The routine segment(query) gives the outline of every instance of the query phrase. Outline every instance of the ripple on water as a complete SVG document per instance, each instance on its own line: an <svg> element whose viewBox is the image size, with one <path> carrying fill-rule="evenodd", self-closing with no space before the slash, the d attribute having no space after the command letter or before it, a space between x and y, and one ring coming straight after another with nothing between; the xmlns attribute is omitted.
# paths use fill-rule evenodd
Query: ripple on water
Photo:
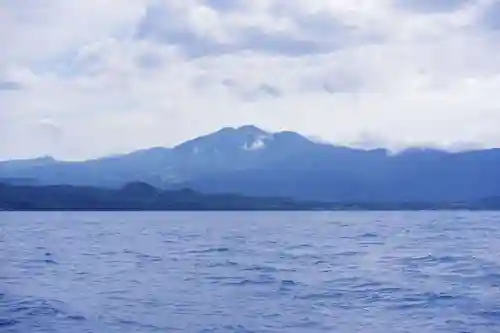
<svg viewBox="0 0 500 333"><path fill-rule="evenodd" d="M222 268L226 268L239 266L239 264L237 262L229 260L225 260L221 262L208 262L206 265L206 267L213 268L218 268L218 267Z"/></svg>
<svg viewBox="0 0 500 333"><path fill-rule="evenodd" d="M118 319L114 325L121 327L124 331L128 331L151 332L162 332L181 331L181 329L173 327L167 326L158 326L158 325L142 323L135 320L129 319Z"/></svg>
<svg viewBox="0 0 500 333"><path fill-rule="evenodd" d="M251 265L241 269L243 270L241 271L257 272L264 273L278 273L295 272L296 270L297 269L286 267L277 266L265 265Z"/></svg>
<svg viewBox="0 0 500 333"><path fill-rule="evenodd" d="M19 322L19 321L14 319L8 318L0 318L0 328L6 328L14 326L20 323Z"/></svg>
<svg viewBox="0 0 500 333"><path fill-rule="evenodd" d="M42 255L44 256L39 256L39 258L32 259L28 259L27 262L28 263L35 264L35 267L38 263L39 264L58 265L59 264L55 259L52 253L51 252L47 252Z"/></svg>
<svg viewBox="0 0 500 333"><path fill-rule="evenodd" d="M0 308L0 313L4 316L0 318L0 327L16 329L19 325L21 331L33 331L26 328L35 323L48 323L53 320L66 320L71 322L75 321L82 322L88 319L83 315L70 312L66 304L60 301L44 299L40 299L29 297L11 297L7 295L3 295L1 299Z"/></svg>
<svg viewBox="0 0 500 333"><path fill-rule="evenodd" d="M390 307L388 308L400 310L417 309L439 309L443 310L448 307L456 307L464 304L467 299L466 297L442 293L427 292L423 293L411 294L400 297L394 297L394 304L388 306ZM396 296L399 294L395 294Z"/></svg>
<svg viewBox="0 0 500 333"><path fill-rule="evenodd" d="M367 239L378 238L379 236L379 235L374 233L364 233L360 235L357 237L362 238L369 238Z"/></svg>
<svg viewBox="0 0 500 333"><path fill-rule="evenodd" d="M354 251L342 251L335 254L335 255L339 256L350 257L354 257L366 252Z"/></svg>
<svg viewBox="0 0 500 333"><path fill-rule="evenodd" d="M425 265L450 264L456 263L462 258L453 256L441 256L430 254L418 257L405 257L398 260L402 263L409 265L416 265L423 264Z"/></svg>
<svg viewBox="0 0 500 333"><path fill-rule="evenodd" d="M210 248L198 250L192 250L186 251L186 253L191 254L205 254L218 253L229 252L230 250L229 248L225 247L216 247L214 248Z"/></svg>
<svg viewBox="0 0 500 333"><path fill-rule="evenodd" d="M102 214L58 213L56 221L41 213L1 215L0 226L5 235L1 249L7 254L0 259L0 332L66 333L95 332L252 332L281 333L360 332L383 333L388 331L414 333L497 332L500 325L500 259L500 214L447 212L399 213L246 213L112 213ZM84 223L90 216L95 222L90 225Z"/></svg>
<svg viewBox="0 0 500 333"><path fill-rule="evenodd" d="M254 331L246 328L245 326L241 325L221 325L217 327L205 328L204 328L198 331L200 333L216 333L220 332L243 333L254 333Z"/></svg>
<svg viewBox="0 0 500 333"><path fill-rule="evenodd" d="M258 277L252 278L246 278L239 280L235 281L231 281L223 283L224 285L231 286L241 286L239 287L248 286L257 286L264 285L275 284L279 281L276 278L270 275L259 275Z"/></svg>
<svg viewBox="0 0 500 333"><path fill-rule="evenodd" d="M318 293L314 293L316 292L297 295L293 298L295 299L304 300L313 300L311 301L320 300L326 300L339 299L343 297L344 293L340 291L324 291L326 292Z"/></svg>
<svg viewBox="0 0 500 333"><path fill-rule="evenodd" d="M56 265L59 263L52 259L45 259L37 262L43 262L47 264Z"/></svg>

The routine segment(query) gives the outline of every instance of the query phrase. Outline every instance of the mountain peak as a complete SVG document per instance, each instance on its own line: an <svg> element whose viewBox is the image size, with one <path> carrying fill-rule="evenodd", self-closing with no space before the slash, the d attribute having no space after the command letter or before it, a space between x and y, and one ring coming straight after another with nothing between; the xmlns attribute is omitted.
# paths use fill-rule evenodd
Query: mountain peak
<svg viewBox="0 0 500 333"><path fill-rule="evenodd" d="M253 125L245 125L234 129L238 132L241 132L246 134L255 135L267 135L271 134Z"/></svg>
<svg viewBox="0 0 500 333"><path fill-rule="evenodd" d="M217 131L206 135L201 136L200 138L218 136L225 135L229 135L233 136L236 135L257 136L270 135L271 133L265 131L259 128L254 125L242 125L244 126L236 127L224 127Z"/></svg>
<svg viewBox="0 0 500 333"><path fill-rule="evenodd" d="M175 149L178 149L190 151L197 153L203 150L205 151L224 150L230 148L236 148L238 149L245 146L251 146L254 141L259 140L265 137L270 137L272 134L265 131L253 125L244 125L246 126L234 127L225 127L216 132L205 135L186 142L177 146Z"/></svg>

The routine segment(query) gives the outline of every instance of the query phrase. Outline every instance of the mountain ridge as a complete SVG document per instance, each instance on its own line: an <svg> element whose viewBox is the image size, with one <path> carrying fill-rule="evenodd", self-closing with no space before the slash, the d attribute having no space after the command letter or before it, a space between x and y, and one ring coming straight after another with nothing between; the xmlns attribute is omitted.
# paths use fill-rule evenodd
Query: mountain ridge
<svg viewBox="0 0 500 333"><path fill-rule="evenodd" d="M314 210L328 208L324 203L316 202L299 202L287 198L265 197L249 197L236 194L205 194L189 189L183 189L172 191L158 189L146 183L135 182L126 184L122 187L117 189L63 185L39 186L11 185L0 183L0 211L151 211L193 211L248 210Z"/></svg>
<svg viewBox="0 0 500 333"><path fill-rule="evenodd" d="M398 211L443 210L500 210L500 197L492 197L466 202L368 202L336 202L302 201L281 197L254 197L228 193L220 194L204 194L188 188L176 190L162 190L145 183L138 182L128 183L117 189L63 185L40 186L24 185L10 185L0 182L0 211L243 211L356 211L360 210L373 211Z"/></svg>
<svg viewBox="0 0 500 333"><path fill-rule="evenodd" d="M0 162L0 179L36 179L40 185L50 185L65 184L79 186L99 186L118 188L127 183L138 181L145 182L162 189L174 189L188 187L208 193L237 193L254 196L285 196L302 200L355 201L395 201L400 200L419 201L426 199L437 201L470 200L500 195L500 149L473 150L462 152L452 152L431 148L410 148L395 154L386 149L360 149L315 142L293 131L269 132L252 125L247 125L235 128L226 127L214 132L186 141L171 148L157 147L139 150L131 153L78 162L64 162L45 157L40 159Z"/></svg>

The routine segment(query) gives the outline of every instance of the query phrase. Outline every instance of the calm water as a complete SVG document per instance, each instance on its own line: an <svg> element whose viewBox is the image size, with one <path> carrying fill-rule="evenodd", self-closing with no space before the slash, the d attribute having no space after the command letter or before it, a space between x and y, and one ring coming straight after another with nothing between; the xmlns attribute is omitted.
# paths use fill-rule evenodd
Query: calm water
<svg viewBox="0 0 500 333"><path fill-rule="evenodd" d="M0 213L0 332L335 332L500 332L500 213L435 213Z"/></svg>

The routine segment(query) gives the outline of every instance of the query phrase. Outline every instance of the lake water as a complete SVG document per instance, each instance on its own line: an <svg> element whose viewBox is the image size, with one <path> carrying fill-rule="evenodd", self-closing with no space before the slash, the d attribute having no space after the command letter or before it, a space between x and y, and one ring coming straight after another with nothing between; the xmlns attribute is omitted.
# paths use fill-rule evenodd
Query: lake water
<svg viewBox="0 0 500 333"><path fill-rule="evenodd" d="M0 332L338 332L500 332L500 213L440 212L234 213L0 213Z"/></svg>

